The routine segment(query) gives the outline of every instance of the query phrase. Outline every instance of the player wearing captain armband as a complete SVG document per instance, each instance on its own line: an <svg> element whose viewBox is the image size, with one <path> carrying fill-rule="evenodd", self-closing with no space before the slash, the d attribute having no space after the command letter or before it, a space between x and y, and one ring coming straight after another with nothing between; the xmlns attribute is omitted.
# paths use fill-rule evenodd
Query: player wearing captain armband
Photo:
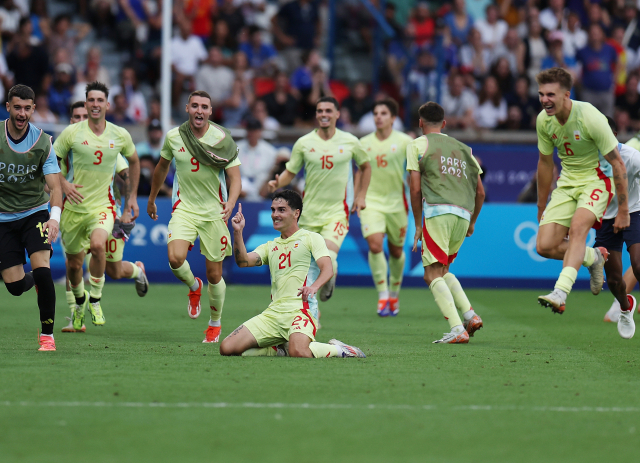
<svg viewBox="0 0 640 463"><path fill-rule="evenodd" d="M10 117L0 123L0 274L9 293L16 297L36 286L42 333L39 337L40 351L56 351L53 334L56 299L55 289L50 270L51 244L57 240L62 204L62 193L59 177L59 169L51 143L51 137L29 122L35 108L35 94L30 87L18 84L9 90L6 106ZM26 274L23 267L26 263L25 249L29 256L32 271ZM4 294L1 299L4 305L10 304ZM45 181L49 189L50 197L44 190ZM51 213L49 213L49 202L51 202Z"/></svg>
<svg viewBox="0 0 640 463"><path fill-rule="evenodd" d="M143 262L131 263L122 260L125 242L134 226L135 222L125 224L119 221L122 210L123 199L126 204L128 200L130 189L129 169L128 164L122 155L118 153L115 171L123 180L123 190L122 195L114 186L114 182L112 181L110 194L115 198L117 218L112 232L106 244L106 252L105 256L106 264L105 272L111 279L119 279L123 278L134 279L137 293L142 297L146 295L148 290L148 285ZM62 332L86 332L83 307L76 304L75 298L67 277L66 282L67 286L66 299L71 311L71 318L67 317L69 324L61 329ZM61 172L68 183L65 187L69 193L68 201L80 204L83 198L81 191L82 185L74 184L73 153L70 152L65 161L61 163ZM73 124L88 119L88 112L83 101L79 101L71 105L71 114L70 123ZM90 260L90 253L86 256Z"/></svg>
<svg viewBox="0 0 640 463"><path fill-rule="evenodd" d="M354 136L335 127L340 114L338 102L332 97L321 97L316 104L316 117L319 127L301 138L294 144L291 155L284 171L268 184L271 192L289 184L304 166L305 172L305 188L304 195L305 211L300 220L300 227L320 234L325 239L332 262L334 276L320 291L320 301L326 301L332 296L338 268L337 255L349 229L349 214L355 212L359 214L366 206L365 199L371 176L371 169L367 154L363 150L360 141ZM355 161L362 173L358 191L354 191L352 161Z"/></svg>
<svg viewBox="0 0 640 463"><path fill-rule="evenodd" d="M319 234L300 228L298 223L303 207L302 197L294 191L286 190L275 193L271 207L271 213L274 229L280 232L280 237L259 246L252 252L247 252L243 238L245 222L241 205L232 220L234 235L234 256L238 267L249 267L269 265L271 280L271 302L265 311L244 323L223 340L220 346L220 355L267 356L283 356L315 358L338 357L366 357L361 350L333 339L326 344L315 341L317 328L318 304L315 295L332 277L332 266L325 240Z"/></svg>
<svg viewBox="0 0 640 463"><path fill-rule="evenodd" d="M241 179L237 147L228 130L208 121L212 113L211 97L205 91L194 91L189 97L186 109L189 119L179 127L171 130L167 133L159 162L154 172L147 210L150 217L156 221L158 217L155 199L168 173L172 159L176 161L176 172L173 187L173 212L168 227L168 255L170 267L175 276L189 287L188 315L195 320L201 313L201 293L203 284L201 279L193 275L186 257L196 239L200 237L200 250L206 259L209 303L211 311L210 318L203 342L208 343L218 342L221 329L221 318L227 287L222 276L222 261L231 251L231 242L227 222L241 191ZM228 193L225 173L229 181Z"/></svg>
<svg viewBox="0 0 640 463"><path fill-rule="evenodd" d="M86 85L86 106L89 119L68 125L54 142L54 151L63 164L67 162L69 154L73 153L73 183L62 180L63 190L66 196L61 221L61 233L67 260L67 274L76 302L73 325L75 329L81 329L85 311L88 306L93 325L103 326L106 320L101 305L101 300L105 279L106 257L106 243L112 232L116 217L115 203L111 188L118 155L122 154L129 160L130 182L130 193L124 204L121 222L128 223L137 218L139 212L136 195L139 178L139 161L131 136L127 130L106 121L106 112L109 107L108 98L108 88L101 82L93 82ZM82 268L87 248L92 256L89 266L91 288L88 293L84 288ZM82 186L80 195L74 184Z"/></svg>
<svg viewBox="0 0 640 463"><path fill-rule="evenodd" d="M552 293L538 297L538 302L560 314L564 313L567 297L575 282L579 268L583 265L588 268L591 276L590 285L592 293L596 296L601 291L604 280L603 268L609 253L603 246L594 248L586 246L586 238L591 228L600 228L604 214L615 192L618 191L618 213L612 225L615 234L628 227L630 222L628 201L626 168L618 150L618 142L607 122L606 117L590 104L570 99L572 76L562 68L550 68L538 74L539 98L543 108L537 118L536 124L539 151L538 176L538 219L540 223L536 244L538 253L544 257L563 261L563 268ZM562 172L548 204L547 202L554 171L553 153L555 148L562 163Z"/></svg>
<svg viewBox="0 0 640 463"><path fill-rule="evenodd" d="M483 321L474 311L458 280L449 270L465 238L473 234L476 221L484 201L485 195L480 176L482 171L468 146L440 132L446 125L443 108L435 102L427 102L419 108L419 122L423 135L410 143L407 148L407 169L410 173L411 202L416 228L413 250L416 251L418 240L422 240L422 261L424 268L424 279L432 292L436 303L452 330L434 343L468 343L470 337L483 326ZM458 316L458 311L462 314L463 320Z"/></svg>
<svg viewBox="0 0 640 463"><path fill-rule="evenodd" d="M366 196L366 208L359 212L363 236L367 241L369 248L368 259L378 296L377 312L379 316L396 316L399 311L399 293L403 278L405 259L403 248L406 236L408 205L406 200L404 179L406 174L406 147L413 139L400 131L392 130L398 111L398 104L392 99L383 99L374 103L373 112L376 131L364 137L360 141L370 160L372 173L371 180ZM388 266L383 249L383 241L386 233L389 251L389 262ZM361 177L358 172L356 186Z"/></svg>

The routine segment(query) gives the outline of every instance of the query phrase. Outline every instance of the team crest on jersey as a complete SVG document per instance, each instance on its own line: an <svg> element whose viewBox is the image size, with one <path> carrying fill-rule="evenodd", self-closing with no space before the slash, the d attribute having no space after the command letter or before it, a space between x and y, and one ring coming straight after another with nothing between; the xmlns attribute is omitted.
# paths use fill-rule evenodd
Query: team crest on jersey
<svg viewBox="0 0 640 463"><path fill-rule="evenodd" d="M170 238L171 238L172 234L172 231L170 230L168 230L168 234L167 237Z"/></svg>
<svg viewBox="0 0 640 463"><path fill-rule="evenodd" d="M296 249L299 247L300 243L300 241L296 241L294 244L293 248Z"/></svg>
<svg viewBox="0 0 640 463"><path fill-rule="evenodd" d="M343 146L339 146L338 149L339 153L342 154L344 153L344 149Z"/></svg>
<svg viewBox="0 0 640 463"><path fill-rule="evenodd" d="M397 151L397 146L398 145L394 144L392 145L391 146L391 152L394 153Z"/></svg>
<svg viewBox="0 0 640 463"><path fill-rule="evenodd" d="M113 140L109 140L109 148L111 149L115 149L115 141Z"/></svg>
<svg viewBox="0 0 640 463"><path fill-rule="evenodd" d="M579 130L575 130L577 131L574 131L574 138L576 141L580 141L581 138Z"/></svg>

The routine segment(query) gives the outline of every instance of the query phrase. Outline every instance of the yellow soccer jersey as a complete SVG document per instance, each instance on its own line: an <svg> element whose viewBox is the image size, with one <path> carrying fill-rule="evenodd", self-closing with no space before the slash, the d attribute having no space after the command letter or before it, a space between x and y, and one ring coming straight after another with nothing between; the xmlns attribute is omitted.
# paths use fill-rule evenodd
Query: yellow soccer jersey
<svg viewBox="0 0 640 463"><path fill-rule="evenodd" d="M411 137L401 132L394 130L386 140L380 141L374 132L362 138L361 143L370 160L372 171L371 181L366 196L366 207L385 212L393 212L408 209L405 193L404 182L406 158L406 146L413 141Z"/></svg>
<svg viewBox="0 0 640 463"><path fill-rule="evenodd" d="M81 192L85 199L79 204L65 203L65 207L74 212L83 213L90 213L98 209L114 205L114 199L110 191L118 154L128 157L134 154L136 150L128 130L106 121L106 128L102 135L96 136L88 125L88 120L71 125L64 129L54 143L53 147L57 157L61 159L64 166L70 151L73 150L73 183L83 185Z"/></svg>
<svg viewBox="0 0 640 463"><path fill-rule="evenodd" d="M222 220L221 213L223 209L222 202L227 202L227 191L224 170L202 164L186 149L178 128L174 128L167 133L164 144L161 150L161 156L169 161L175 158L176 166L176 172L173 187L173 210L180 210L199 217L203 220ZM225 136L225 132L211 124L201 141L213 146ZM227 169L241 164L238 157L226 166Z"/></svg>
<svg viewBox="0 0 640 463"><path fill-rule="evenodd" d="M316 129L298 140L293 147L290 160L286 163L286 169L296 175L304 165L305 171L305 178L304 205L300 223L307 223L321 225L341 215L349 216L349 211L354 199L352 160L361 165L369 160L357 137L337 129L334 135L330 140L326 141L319 137Z"/></svg>
<svg viewBox="0 0 640 463"><path fill-rule="evenodd" d="M617 147L618 142L609 126L606 117L589 103L572 100L572 107L570 115L565 125L560 125L555 116L547 116L544 110L539 113L536 123L538 139L538 149L544 155L552 155L556 146L562 166L561 179L569 182L573 185L591 182L605 176L612 177L611 166L603 157Z"/></svg>
<svg viewBox="0 0 640 463"><path fill-rule="evenodd" d="M330 256L324 240L321 235L300 228L296 233L287 239L277 238L259 246L254 251L261 257L263 264L269 264L272 285L271 290L272 303L269 307L276 311L286 312L303 308L301 296L297 296L299 288L312 285L320 275L320 270L316 263L319 258ZM308 300L308 307L313 317L318 318L318 305L315 296Z"/></svg>

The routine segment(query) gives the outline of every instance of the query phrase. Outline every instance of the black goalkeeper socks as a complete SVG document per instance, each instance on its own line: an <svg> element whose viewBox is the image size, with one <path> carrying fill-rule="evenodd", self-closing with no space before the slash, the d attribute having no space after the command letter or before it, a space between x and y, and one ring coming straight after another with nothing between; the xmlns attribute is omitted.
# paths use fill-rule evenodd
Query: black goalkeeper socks
<svg viewBox="0 0 640 463"><path fill-rule="evenodd" d="M49 335L53 335L54 322L55 316L55 308L56 300L55 289L51 274L51 269L44 267L33 270L33 276L38 296L38 305L40 312L41 326L42 334Z"/></svg>

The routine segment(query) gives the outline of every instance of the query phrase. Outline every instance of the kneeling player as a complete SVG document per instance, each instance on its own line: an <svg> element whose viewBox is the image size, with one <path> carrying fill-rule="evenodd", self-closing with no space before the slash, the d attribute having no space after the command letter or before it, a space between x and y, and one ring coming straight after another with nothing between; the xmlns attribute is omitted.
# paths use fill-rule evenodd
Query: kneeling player
<svg viewBox="0 0 640 463"><path fill-rule="evenodd" d="M220 355L268 356L287 355L287 349L279 346L288 342L288 355L295 357L319 358L330 357L366 357L361 350L333 339L327 344L315 342L318 306L315 294L333 275L332 264L326 244L321 235L299 228L298 220L302 211L302 197L293 191L285 190L275 194L271 207L273 227L281 233L281 237L261 245L253 252L247 253L242 234L245 222L241 206L232 220L234 232L234 256L239 267L269 265L272 282L272 302L265 311L244 323L223 340L220 346Z"/></svg>

